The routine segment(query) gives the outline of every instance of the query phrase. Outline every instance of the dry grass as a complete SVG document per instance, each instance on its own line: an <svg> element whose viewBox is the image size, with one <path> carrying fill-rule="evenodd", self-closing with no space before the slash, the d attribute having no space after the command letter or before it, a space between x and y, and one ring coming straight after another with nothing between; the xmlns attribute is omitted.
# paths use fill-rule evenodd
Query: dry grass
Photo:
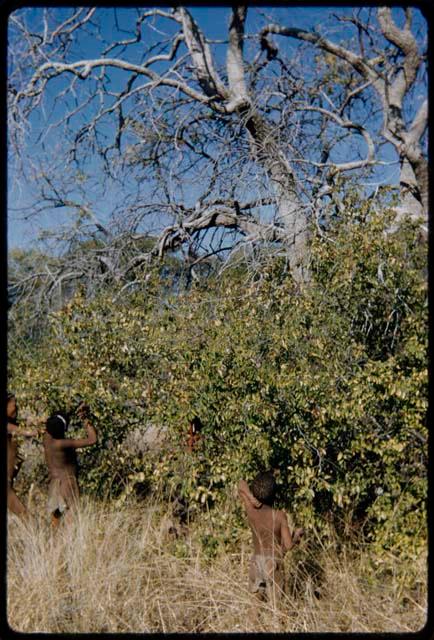
<svg viewBox="0 0 434 640"><path fill-rule="evenodd" d="M290 587L278 611L265 603L259 604L247 589L249 547L244 542L236 555L221 551L212 561L204 554L194 529L184 538L174 539L168 535L165 519L158 508L130 505L98 504L84 501L75 523L52 532L43 515L26 526L12 516L8 525L8 622L13 629L24 632L254 632L262 631L405 632L419 630L426 622L426 594L423 586L418 593L405 588L395 577L368 580L364 566L366 555L337 554L318 545L314 555L307 542L286 559ZM425 559L420 559L421 585L426 583Z"/></svg>

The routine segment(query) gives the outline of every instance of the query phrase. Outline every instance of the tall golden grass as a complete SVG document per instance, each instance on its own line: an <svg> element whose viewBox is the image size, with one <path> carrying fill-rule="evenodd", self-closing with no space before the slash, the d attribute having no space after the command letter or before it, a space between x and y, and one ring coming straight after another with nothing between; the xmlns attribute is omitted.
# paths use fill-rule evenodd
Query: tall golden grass
<svg viewBox="0 0 434 640"><path fill-rule="evenodd" d="M12 516L8 521L7 560L8 623L13 629L22 632L252 632L412 632L424 627L426 619L426 558L421 558L419 588L409 587L401 580L402 570L397 559L397 571L379 577L365 570L371 559L368 548L357 553L343 550L338 554L334 545L325 546L315 532L309 531L305 542L287 556L285 563L289 586L280 606L276 608L265 602L260 602L248 592L249 535L247 531L236 553L221 547L211 560L201 546L199 525L177 538L169 533L163 507L157 505L100 503L82 499L80 510L73 523L52 531L43 511L26 525Z"/></svg>

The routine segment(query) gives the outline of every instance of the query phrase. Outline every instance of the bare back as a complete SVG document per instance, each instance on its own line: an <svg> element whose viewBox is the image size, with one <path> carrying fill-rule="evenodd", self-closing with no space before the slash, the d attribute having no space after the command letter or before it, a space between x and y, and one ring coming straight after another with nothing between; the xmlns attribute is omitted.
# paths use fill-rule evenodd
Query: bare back
<svg viewBox="0 0 434 640"><path fill-rule="evenodd" d="M283 556L287 547L287 538L289 535L289 544L290 542L290 534L286 518L283 512L275 510L265 504L259 509L246 504L246 510L249 524L252 531L254 551L255 554L266 555Z"/></svg>
<svg viewBox="0 0 434 640"><path fill-rule="evenodd" d="M77 458L75 448L61 446L62 440L56 440L49 434L45 432L43 439L45 458L51 479L60 478L67 476L77 476Z"/></svg>

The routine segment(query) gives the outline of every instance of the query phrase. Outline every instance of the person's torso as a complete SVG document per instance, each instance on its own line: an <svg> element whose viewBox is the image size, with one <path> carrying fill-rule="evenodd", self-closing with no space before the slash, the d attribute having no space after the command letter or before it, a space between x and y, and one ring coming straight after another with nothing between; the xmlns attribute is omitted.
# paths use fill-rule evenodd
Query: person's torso
<svg viewBox="0 0 434 640"><path fill-rule="evenodd" d="M253 542L255 554L272 555L282 555L281 541L280 521L277 512L267 505L263 505L260 509L255 509L249 515L249 524L251 528L253 536Z"/></svg>
<svg viewBox="0 0 434 640"><path fill-rule="evenodd" d="M59 478L65 475L77 475L77 458L75 449L71 448L63 448L61 449L55 446L53 438L48 434L44 434L44 445L45 457L49 472L51 478Z"/></svg>

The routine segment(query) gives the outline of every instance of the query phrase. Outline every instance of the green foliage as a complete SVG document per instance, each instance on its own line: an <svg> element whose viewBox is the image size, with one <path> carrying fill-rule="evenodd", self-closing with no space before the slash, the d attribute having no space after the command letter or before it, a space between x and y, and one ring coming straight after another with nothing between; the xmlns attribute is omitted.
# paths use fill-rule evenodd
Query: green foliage
<svg viewBox="0 0 434 640"><path fill-rule="evenodd" d="M345 202L349 215L335 224L326 236L315 236L312 247L312 281L301 291L294 285L283 258L268 259L259 277L247 284L245 274L228 272L221 278L176 294L157 273L147 277L146 288L115 301L107 294L89 302L80 294L61 310L50 315L50 335L34 353L17 350L10 357L10 381L22 404L49 411L84 399L91 405L93 419L101 437L97 447L82 452L82 482L89 492L122 496L142 486L163 490L167 497L179 496L193 511L206 510L218 528L222 504L234 503L233 487L242 476L249 480L261 469L278 468L278 503L291 511L298 523L320 527L326 533L330 524L361 529L378 551L414 558L425 544L427 361L426 247L416 241L417 232L409 222L397 234L384 233L391 221L388 212L376 213L355 197ZM164 449L136 454L126 447L125 435L151 424L165 428ZM199 416L205 428L199 448L191 454L185 447L189 419ZM213 534L207 534L206 544L214 554Z"/></svg>

